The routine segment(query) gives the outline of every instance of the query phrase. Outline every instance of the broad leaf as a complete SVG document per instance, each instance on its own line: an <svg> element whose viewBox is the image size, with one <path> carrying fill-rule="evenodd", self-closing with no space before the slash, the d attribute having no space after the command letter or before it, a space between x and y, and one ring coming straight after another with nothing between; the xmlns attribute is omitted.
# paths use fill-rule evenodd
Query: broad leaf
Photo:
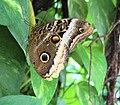
<svg viewBox="0 0 120 105"><path fill-rule="evenodd" d="M38 74L35 70L31 64L30 68L31 74L31 78L33 89L37 97L42 99L44 103L41 104L43 105L47 105L49 103L53 96L56 89L58 79L54 79L51 81L43 80Z"/></svg>
<svg viewBox="0 0 120 105"><path fill-rule="evenodd" d="M24 72L26 66L26 62L24 54L16 41L10 33L7 28L7 27L0 26L0 96L10 95L15 94L20 94L20 89L19 91L20 86L22 83L25 77ZM2 105L1 103L0 105Z"/></svg>
<svg viewBox="0 0 120 105"><path fill-rule="evenodd" d="M81 100L82 105L99 105L100 102L102 105L103 105L103 101L102 97L99 96L99 98L96 90L93 86L88 86L88 83L86 82L80 82L76 87L77 94L79 98L80 102Z"/></svg>
<svg viewBox="0 0 120 105"><path fill-rule="evenodd" d="M113 11L114 13L114 8L115 8L111 0L89 0L88 5L89 15L91 16L93 23L99 34L99 35L103 35L106 34L106 33L110 27L111 23L112 25L111 21L112 23L114 19L114 15Z"/></svg>
<svg viewBox="0 0 120 105"><path fill-rule="evenodd" d="M92 49L92 66L91 81L95 82L94 83L94 85L98 92L99 95L102 90L105 77L107 68L107 65L104 53L102 52L100 47L96 44L93 44ZM90 50L88 46L89 44L89 42L87 42L83 44L83 46L79 44L79 46L77 46L77 50L75 50L79 52L79 56L77 57L81 57L78 59L81 59L85 67L88 71L89 73L90 67L89 69L90 65Z"/></svg>
<svg viewBox="0 0 120 105"><path fill-rule="evenodd" d="M65 90L61 90L60 97L62 97L66 104L67 105L99 105L99 103L103 103L103 100L100 96L99 98L96 90L93 86L88 86L88 83L83 81L82 81L77 84L71 85L71 86L66 88Z"/></svg>
<svg viewBox="0 0 120 105"><path fill-rule="evenodd" d="M75 85L72 85L72 86L68 87L65 88L65 89L61 89L61 91L60 91L60 97L62 97L64 99L66 105L82 105L77 96L76 87ZM66 89L66 90L65 90Z"/></svg>
<svg viewBox="0 0 120 105"><path fill-rule="evenodd" d="M87 11L88 7L87 9L87 2L86 4L85 0L68 0L68 7L69 13L69 17L73 18L77 17L76 18L84 19L84 21L87 15L88 9Z"/></svg>
<svg viewBox="0 0 120 105"><path fill-rule="evenodd" d="M26 55L27 49L27 45L29 30L29 23L28 25L29 21L29 0L0 0L0 24L3 25L7 26L10 31L23 50Z"/></svg>
<svg viewBox="0 0 120 105"><path fill-rule="evenodd" d="M36 16L36 20L37 18L39 20L41 25L44 24L46 24L47 23L55 20L54 16L53 16L48 12L50 11L43 11L39 12L40 13Z"/></svg>
<svg viewBox="0 0 120 105"><path fill-rule="evenodd" d="M11 96L7 96L2 98L0 98L0 105L45 105L43 104L42 103L42 99L39 99L35 97L22 95L15 95Z"/></svg>

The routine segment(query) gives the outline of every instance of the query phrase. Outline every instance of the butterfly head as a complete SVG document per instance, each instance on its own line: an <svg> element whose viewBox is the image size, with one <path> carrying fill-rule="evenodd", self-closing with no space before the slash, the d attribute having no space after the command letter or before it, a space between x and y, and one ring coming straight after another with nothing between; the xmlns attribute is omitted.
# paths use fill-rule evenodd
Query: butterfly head
<svg viewBox="0 0 120 105"><path fill-rule="evenodd" d="M68 30L67 30L65 36L64 34L64 39L67 39L70 51L70 53L73 49L78 43L79 42L84 39L91 35L93 31L93 29L92 25L85 21L83 21L79 19L72 19L70 24L69 25ZM67 34L68 35L70 36L68 37L66 37Z"/></svg>

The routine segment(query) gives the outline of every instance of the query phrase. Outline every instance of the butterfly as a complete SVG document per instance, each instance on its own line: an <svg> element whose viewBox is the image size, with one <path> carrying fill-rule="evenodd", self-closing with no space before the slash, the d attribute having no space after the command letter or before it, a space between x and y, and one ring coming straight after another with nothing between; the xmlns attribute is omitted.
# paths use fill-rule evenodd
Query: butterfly
<svg viewBox="0 0 120 105"><path fill-rule="evenodd" d="M67 19L62 19L54 21L42 26L38 25L37 25L32 29L29 42L29 54L30 60L38 74L44 79L49 80L51 80L58 77L61 70L63 70L68 61L70 53L77 44L77 43L91 35L93 31L93 29L92 25L85 21L75 18L65 18Z"/></svg>

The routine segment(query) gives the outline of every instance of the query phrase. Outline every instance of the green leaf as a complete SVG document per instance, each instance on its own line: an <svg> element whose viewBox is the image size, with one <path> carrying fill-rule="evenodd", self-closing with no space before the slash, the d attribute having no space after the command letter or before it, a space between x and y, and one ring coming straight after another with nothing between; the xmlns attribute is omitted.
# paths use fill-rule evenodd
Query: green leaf
<svg viewBox="0 0 120 105"><path fill-rule="evenodd" d="M17 96L14 95L12 96L8 96L1 98L0 99L0 105L45 105L43 104L42 103L42 99L39 99L35 97L22 95L15 95Z"/></svg>
<svg viewBox="0 0 120 105"><path fill-rule="evenodd" d="M85 20L87 15L88 10L87 6L87 2L86 4L85 0L68 0L68 4L69 16L71 18L76 18L74 17L79 18Z"/></svg>
<svg viewBox="0 0 120 105"><path fill-rule="evenodd" d="M117 0L112 0L113 3L116 7Z"/></svg>
<svg viewBox="0 0 120 105"><path fill-rule="evenodd" d="M79 99L82 104L83 105L98 105L102 104L103 105L102 103L104 102L98 98L98 95L96 89L92 86L88 86L88 83L86 82L82 82L84 81L80 82L76 87L76 91L78 92L76 92Z"/></svg>
<svg viewBox="0 0 120 105"><path fill-rule="evenodd" d="M60 98L61 96L64 100L66 104L67 105L82 105L77 96L76 90L76 86L74 85L71 86L66 88L66 91L65 89L61 89L60 94Z"/></svg>
<svg viewBox="0 0 120 105"><path fill-rule="evenodd" d="M28 40L29 28L29 26L26 22L25 24L25 21L29 22L29 0L0 0L0 24L2 25L6 25L10 31L13 36L19 44L20 46L23 50L26 55Z"/></svg>
<svg viewBox="0 0 120 105"><path fill-rule="evenodd" d="M101 105L99 104L103 103L103 101L102 97L98 97L98 94L95 88L96 87L90 86L88 86L88 83L83 81L82 81L77 84L71 85L71 86L66 88L62 90L61 89L60 97L63 98L64 102L65 100L66 105Z"/></svg>
<svg viewBox="0 0 120 105"><path fill-rule="evenodd" d="M22 83L25 77L24 71L26 66L26 62L24 54L16 41L10 33L7 28L7 27L0 26L0 96L3 96L13 94L20 94L20 89L19 91L20 86Z"/></svg>
<svg viewBox="0 0 120 105"><path fill-rule="evenodd" d="M35 93L35 94L38 98L42 98L43 102L42 105L47 105L49 103L53 96L57 86L57 83L58 79L54 79L51 81L43 80L38 74L35 70L31 64L30 68L31 74L31 78L33 89Z"/></svg>
<svg viewBox="0 0 120 105"><path fill-rule="evenodd" d="M95 82L94 83L94 87L95 86L98 92L98 96L102 90L105 77L106 73L107 67L106 59L104 54L101 50L101 49L97 44L93 44L92 47L92 66L91 81ZM89 73L90 59L90 50L88 46L90 42L87 42L82 45L79 44L79 46L77 46L77 51L79 52L80 50L79 56L83 63L85 67L88 71Z"/></svg>
<svg viewBox="0 0 120 105"><path fill-rule="evenodd" d="M79 52L74 51L69 55L74 58L74 60L80 64L81 66L82 64L81 58L80 60L79 58L78 60ZM68 61L68 63L69 63L69 62Z"/></svg>
<svg viewBox="0 0 120 105"><path fill-rule="evenodd" d="M115 14L114 16L114 10L115 8L111 0L89 0L88 4L89 16L90 14L93 22L93 23L99 34L99 35L103 35L106 34L106 33L110 27L111 23L112 22L113 22Z"/></svg>
<svg viewBox="0 0 120 105"><path fill-rule="evenodd" d="M37 13L36 20L37 18L40 22L40 24L45 24L51 21L54 21L55 20L54 16L53 16L48 12L50 11L41 11L41 13L40 11L38 15Z"/></svg>

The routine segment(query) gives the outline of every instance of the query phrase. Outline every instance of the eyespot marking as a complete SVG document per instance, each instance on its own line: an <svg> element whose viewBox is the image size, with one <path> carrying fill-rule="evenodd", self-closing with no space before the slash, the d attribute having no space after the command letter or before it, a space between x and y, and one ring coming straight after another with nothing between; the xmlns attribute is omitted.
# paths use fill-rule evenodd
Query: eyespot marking
<svg viewBox="0 0 120 105"><path fill-rule="evenodd" d="M80 27L79 30L80 33L83 33L84 31L84 29Z"/></svg>
<svg viewBox="0 0 120 105"><path fill-rule="evenodd" d="M55 44L57 44L60 40L60 36L56 35L54 35L51 37L51 41Z"/></svg>
<svg viewBox="0 0 120 105"><path fill-rule="evenodd" d="M41 53L40 58L40 59L43 63L47 63L49 61L50 57L48 53L45 52Z"/></svg>

